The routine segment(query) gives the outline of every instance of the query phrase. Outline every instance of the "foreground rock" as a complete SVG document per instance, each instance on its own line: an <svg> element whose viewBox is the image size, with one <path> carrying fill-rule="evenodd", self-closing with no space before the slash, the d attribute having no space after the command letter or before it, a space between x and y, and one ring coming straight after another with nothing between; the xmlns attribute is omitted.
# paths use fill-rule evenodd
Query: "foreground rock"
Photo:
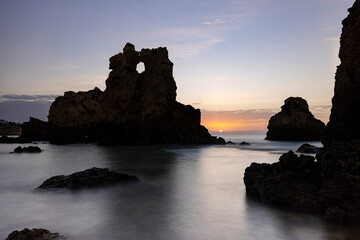
<svg viewBox="0 0 360 240"><path fill-rule="evenodd" d="M332 111L326 131L326 135L323 140L324 148L316 157L316 162L312 156L297 156L291 152L283 155L278 162L271 165L254 163L246 169L244 179L247 193L257 196L263 200L298 209L306 209L320 212L329 220L355 223L360 224L360 114L360 36L360 0L356 0L353 7L349 9L349 15L343 22L343 29L341 37L340 59L342 64L337 69Z"/></svg>
<svg viewBox="0 0 360 240"><path fill-rule="evenodd" d="M318 190L320 189L321 183L320 167L318 163L314 161L315 157L302 155L299 157L291 151L281 156L279 162L272 164L263 164L253 163L245 170L244 181L247 193L254 195L267 202L271 202L279 204L283 206L299 209L314 210L320 210L320 202L318 198Z"/></svg>
<svg viewBox="0 0 360 240"><path fill-rule="evenodd" d="M297 149L296 153L297 152L299 153L312 154L316 154L320 152L321 148L322 147L319 147L306 143L302 145Z"/></svg>
<svg viewBox="0 0 360 240"><path fill-rule="evenodd" d="M139 52L135 50L134 45L127 43L122 52L110 58L110 67L111 71L107 80L105 92L97 88L86 92L65 92L64 96L58 97L51 105L47 123L32 119L23 125L23 135L32 139L42 137L44 141L50 139L51 143L97 142L104 144L182 144L225 143L221 139L213 138L205 127L200 124L200 110L188 105L184 105L176 101L176 84L173 77L173 63L169 60L167 49L162 47L154 49L143 49ZM145 72L139 73L136 69L137 65L142 62L145 66Z"/></svg>
<svg viewBox="0 0 360 240"><path fill-rule="evenodd" d="M30 229L26 228L20 231L16 230L9 234L7 238L4 240L55 240L66 239L57 233L52 233L49 231L45 229L36 229L38 228Z"/></svg>
<svg viewBox="0 0 360 240"><path fill-rule="evenodd" d="M14 149L14 153L39 153L43 151L39 148L40 147L34 146L24 147L18 146L18 147Z"/></svg>
<svg viewBox="0 0 360 240"><path fill-rule="evenodd" d="M77 189L95 187L106 186L113 185L119 183L126 183L137 182L140 180L135 176L119 173L110 170L106 168L92 168L80 172L72 173L74 174L64 176L64 175L55 176L48 179L36 189L57 189L62 188L73 189Z"/></svg>
<svg viewBox="0 0 360 240"><path fill-rule="evenodd" d="M315 118L309 110L309 107L307 103L303 98L299 97L290 97L285 100L285 104L281 107L282 111L278 113L271 117L268 126L268 130L266 138L268 140L319 140L324 135L325 131L325 124L319 120Z"/></svg>
<svg viewBox="0 0 360 240"><path fill-rule="evenodd" d="M317 162L313 156L302 155L298 156L291 151L281 156L279 162L272 164L263 164L253 163L245 170L244 181L247 193L257 196L264 201L278 204L283 206L301 210L311 210L323 214L327 220L355 223L360 223L360 203L358 200L360 196L360 141L348 143L340 143L317 155Z"/></svg>

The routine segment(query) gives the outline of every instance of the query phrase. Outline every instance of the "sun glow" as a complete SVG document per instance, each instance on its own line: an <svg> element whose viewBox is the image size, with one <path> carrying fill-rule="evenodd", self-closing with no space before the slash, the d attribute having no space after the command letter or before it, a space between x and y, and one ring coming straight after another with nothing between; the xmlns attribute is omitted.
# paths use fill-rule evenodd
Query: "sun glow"
<svg viewBox="0 0 360 240"><path fill-rule="evenodd" d="M222 133L224 131L220 129L219 132Z"/></svg>

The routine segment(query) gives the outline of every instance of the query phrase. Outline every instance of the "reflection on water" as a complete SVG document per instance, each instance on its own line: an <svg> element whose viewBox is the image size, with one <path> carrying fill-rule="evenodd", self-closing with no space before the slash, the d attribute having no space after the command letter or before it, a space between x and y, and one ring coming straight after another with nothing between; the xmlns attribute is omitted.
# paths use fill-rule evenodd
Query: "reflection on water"
<svg viewBox="0 0 360 240"><path fill-rule="evenodd" d="M252 162L274 162L278 160L281 150L286 148L286 143L278 142L266 147L276 149L272 152L257 149L245 150L238 146L207 146L174 148L156 147L103 147L92 145L80 145L60 146L45 144L38 144L45 151L39 154L8 154L18 145L4 144L0 145L0 239L4 239L14 229L42 227L69 237L69 239L224 239L355 239L360 233L356 228L326 223L319 216L282 210L260 203L256 200L247 198L243 181L244 170ZM93 167L106 167L121 172L137 175L141 180L139 184L122 185L101 189L88 189L75 192L66 191L52 192L40 192L32 190L50 176L61 174L67 174ZM253 140L245 139L257 146L273 144L255 137ZM287 145L288 149L294 148L296 144L292 143Z"/></svg>

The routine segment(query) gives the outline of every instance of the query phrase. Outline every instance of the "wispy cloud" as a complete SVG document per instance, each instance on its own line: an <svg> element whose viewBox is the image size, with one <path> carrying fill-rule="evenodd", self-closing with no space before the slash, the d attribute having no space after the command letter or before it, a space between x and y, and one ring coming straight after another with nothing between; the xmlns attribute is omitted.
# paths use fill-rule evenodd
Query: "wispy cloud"
<svg viewBox="0 0 360 240"><path fill-rule="evenodd" d="M218 18L218 19L213 20L215 21L210 21L202 22L202 24L209 25L211 25L224 24L228 22L224 20Z"/></svg>
<svg viewBox="0 0 360 240"><path fill-rule="evenodd" d="M11 94L7 94L5 95L1 95L0 98L0 102L9 101L25 101L29 102L38 101L54 101L54 99L58 96L56 95L21 95Z"/></svg>

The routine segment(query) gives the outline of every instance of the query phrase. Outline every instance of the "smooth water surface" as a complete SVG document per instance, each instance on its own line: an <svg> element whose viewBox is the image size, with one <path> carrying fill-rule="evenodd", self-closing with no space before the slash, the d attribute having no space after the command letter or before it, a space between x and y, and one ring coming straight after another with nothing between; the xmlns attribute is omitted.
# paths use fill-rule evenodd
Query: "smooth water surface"
<svg viewBox="0 0 360 240"><path fill-rule="evenodd" d="M92 145L65 145L37 144L45 151L35 154L9 154L18 144L0 144L0 239L5 239L11 231L26 228L45 228L65 236L69 239L83 240L88 239L152 239L157 240L166 239L203 240L250 239L358 239L360 230L354 227L331 224L324 221L317 215L287 211L263 204L251 198L247 198L243 181L244 170L251 162L268 163L276 162L281 154L289 150L296 150L303 142L280 142L264 141L262 136L223 136L228 140L238 143L242 141L251 142L250 146L229 145L225 146L120 147L107 147ZM87 189L79 191L34 191L48 177L84 170L93 167L105 167L120 172L136 175L142 180L139 184L121 185L99 189ZM313 144L321 146L319 142Z"/></svg>

